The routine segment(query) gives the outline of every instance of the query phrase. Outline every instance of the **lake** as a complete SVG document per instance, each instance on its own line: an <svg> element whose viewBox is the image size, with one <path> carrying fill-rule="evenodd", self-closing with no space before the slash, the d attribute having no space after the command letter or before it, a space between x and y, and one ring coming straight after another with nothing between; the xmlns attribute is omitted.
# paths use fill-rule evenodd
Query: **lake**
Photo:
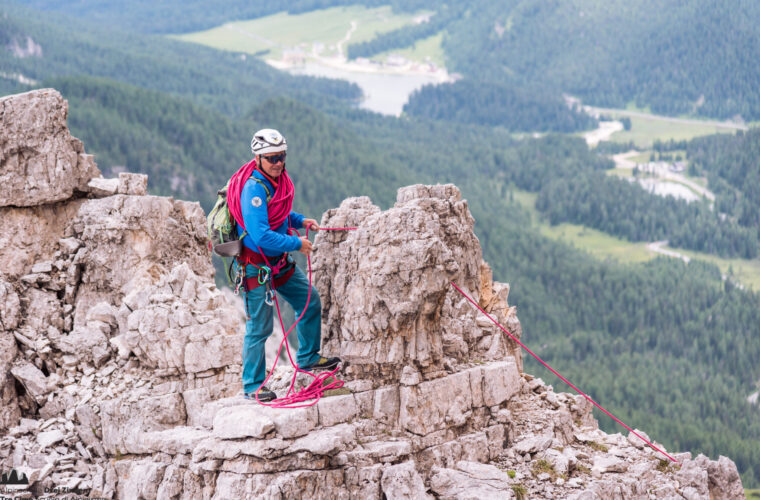
<svg viewBox="0 0 760 500"><path fill-rule="evenodd" d="M292 74L325 77L346 80L357 84L364 94L364 100L359 104L361 108L384 114L398 116L400 115L412 92L427 84L441 84L444 77L439 74L424 74L416 73L406 74L400 73L396 74L390 73L351 71L315 63L305 63L307 64L291 67L284 70Z"/></svg>

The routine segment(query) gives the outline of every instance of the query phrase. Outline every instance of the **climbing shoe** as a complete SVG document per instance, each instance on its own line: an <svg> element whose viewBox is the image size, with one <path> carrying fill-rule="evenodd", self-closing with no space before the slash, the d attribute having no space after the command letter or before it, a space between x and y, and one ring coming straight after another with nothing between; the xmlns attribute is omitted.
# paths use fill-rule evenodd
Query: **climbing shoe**
<svg viewBox="0 0 760 500"><path fill-rule="evenodd" d="M318 360L314 363L308 366L300 367L301 369L306 371L321 370L331 370L335 368L341 362L341 358L335 357L327 358L320 356Z"/></svg>
<svg viewBox="0 0 760 500"><path fill-rule="evenodd" d="M265 386L261 386L256 392L245 393L244 396L245 399L256 400L256 394L258 394L258 402L268 402L276 399L276 394Z"/></svg>

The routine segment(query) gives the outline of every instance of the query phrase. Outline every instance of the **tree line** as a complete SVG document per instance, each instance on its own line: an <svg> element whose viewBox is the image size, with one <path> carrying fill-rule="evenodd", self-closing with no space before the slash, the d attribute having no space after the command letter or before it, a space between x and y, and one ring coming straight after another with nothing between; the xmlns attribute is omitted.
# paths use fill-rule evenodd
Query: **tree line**
<svg viewBox="0 0 760 500"><path fill-rule="evenodd" d="M703 203L691 202L650 194L638 185L599 173L589 173L581 176L555 178L543 186L538 195L535 207L547 217L552 225L567 222L582 224L631 241L653 241L667 239L673 246L715 254L726 257L756 258L758 254L758 229L742 227L734 220L726 219Z"/></svg>
<svg viewBox="0 0 760 500"><path fill-rule="evenodd" d="M437 34L457 17L462 14L463 6L450 6L443 4L432 16L428 21L412 25L408 25L386 33L379 34L370 40L362 42L349 44L347 50L347 54L350 59L355 59L361 57L367 58L389 50L400 49L414 45L417 41Z"/></svg>
<svg viewBox="0 0 760 500"><path fill-rule="evenodd" d="M413 93L404 108L404 112L411 115L434 119L503 127L509 130L526 132L535 131L570 132L594 128L598 121L580 110L568 108L560 96L540 92L535 89L529 91L511 86L465 78L450 84L426 85Z"/></svg>
<svg viewBox="0 0 760 500"><path fill-rule="evenodd" d="M557 94L570 93L598 106L623 108L631 102L640 107L650 107L653 112L674 115L687 114L723 118L739 115L746 120L756 120L760 115L760 68L755 62L760 56L760 28L745 21L760 18L760 5L754 2L718 3L704 0L674 4L664 11L656 0L614 1L602 4L595 0L583 0L574 2L517 0L504 3L476 0L469 3L471 16L464 16L447 26L444 48L454 71L488 81L515 82L517 86L529 87L537 83L552 87Z"/></svg>
<svg viewBox="0 0 760 500"><path fill-rule="evenodd" d="M328 106L338 102L354 103L363 95L357 85L339 80L315 77L293 76L283 73L252 57L241 59L239 54L209 48L156 36L149 36L101 28L73 18L63 18L50 14L36 12L25 7L11 4L0 6L0 22L23 42L28 35L43 48L43 57L16 58L9 50L0 50L0 65L5 73L20 73L33 80L42 81L50 78L83 74L115 80L179 97L186 97L230 116L238 116L264 100L280 95L295 97L314 106Z"/></svg>
<svg viewBox="0 0 760 500"><path fill-rule="evenodd" d="M750 228L760 228L760 159L760 129L752 128L745 132L740 131L734 135L715 135L691 140L686 148L691 168L694 174L707 176L710 188L716 193L716 205L719 211L729 215L741 225Z"/></svg>

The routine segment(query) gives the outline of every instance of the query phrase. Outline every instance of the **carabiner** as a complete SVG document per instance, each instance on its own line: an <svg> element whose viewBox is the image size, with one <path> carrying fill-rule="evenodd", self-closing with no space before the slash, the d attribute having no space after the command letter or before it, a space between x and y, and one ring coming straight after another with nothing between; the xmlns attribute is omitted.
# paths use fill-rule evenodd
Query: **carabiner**
<svg viewBox="0 0 760 500"><path fill-rule="evenodd" d="M238 264L234 293L235 296L239 295L240 288L244 286L245 274L243 266Z"/></svg>
<svg viewBox="0 0 760 500"><path fill-rule="evenodd" d="M270 306L274 305L274 293L272 289L268 288L266 292L265 299L266 304Z"/></svg>
<svg viewBox="0 0 760 500"><path fill-rule="evenodd" d="M266 282L269 278L271 273L271 269L267 266L263 266L259 267L258 277L258 281L259 285L262 285L266 283Z"/></svg>

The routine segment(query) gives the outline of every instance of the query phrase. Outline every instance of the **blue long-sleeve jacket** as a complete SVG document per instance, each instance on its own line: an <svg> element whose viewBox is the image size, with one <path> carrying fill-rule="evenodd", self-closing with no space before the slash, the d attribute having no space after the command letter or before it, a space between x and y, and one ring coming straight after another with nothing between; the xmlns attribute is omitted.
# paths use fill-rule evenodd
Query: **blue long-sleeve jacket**
<svg viewBox="0 0 760 500"><path fill-rule="evenodd" d="M245 184L241 193L241 208L244 224L248 234L243 239L243 245L257 252L259 246L266 256L276 256L286 252L291 252L299 250L302 244L299 237L287 234L288 220L284 221L276 230L271 230L268 219L267 193L263 186L253 179L248 179ZM303 226L304 215L291 211L289 216L290 226L300 230ZM271 182L257 169L252 175L266 183L273 198L275 190ZM238 223L238 231L241 235L244 230Z"/></svg>

